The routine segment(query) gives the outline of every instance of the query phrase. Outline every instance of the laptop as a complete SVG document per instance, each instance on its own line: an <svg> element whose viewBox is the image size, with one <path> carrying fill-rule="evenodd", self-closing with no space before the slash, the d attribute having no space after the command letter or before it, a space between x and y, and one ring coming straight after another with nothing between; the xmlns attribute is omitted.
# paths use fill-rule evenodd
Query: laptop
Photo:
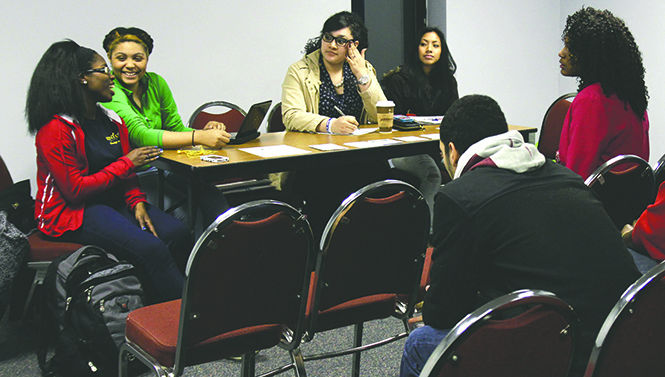
<svg viewBox="0 0 665 377"><path fill-rule="evenodd" d="M258 129L269 110L272 102L271 99L263 102L257 103L251 106L239 128L237 133L231 133L231 138L228 144L236 145L237 144L241 144L254 139L258 137L259 135Z"/></svg>

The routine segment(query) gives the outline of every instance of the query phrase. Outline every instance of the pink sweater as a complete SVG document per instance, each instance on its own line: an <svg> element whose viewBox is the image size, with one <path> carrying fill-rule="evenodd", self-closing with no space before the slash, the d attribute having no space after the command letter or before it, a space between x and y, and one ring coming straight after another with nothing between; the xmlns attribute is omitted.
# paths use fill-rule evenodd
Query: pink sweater
<svg viewBox="0 0 665 377"><path fill-rule="evenodd" d="M643 119L638 118L632 110L629 104L623 102L616 95L606 96L598 82L588 86L578 93L571 105L564 121L559 147L560 162L586 179L598 167L611 158L623 154L634 154L648 161L649 155L649 144L648 133L649 123L646 111Z"/></svg>

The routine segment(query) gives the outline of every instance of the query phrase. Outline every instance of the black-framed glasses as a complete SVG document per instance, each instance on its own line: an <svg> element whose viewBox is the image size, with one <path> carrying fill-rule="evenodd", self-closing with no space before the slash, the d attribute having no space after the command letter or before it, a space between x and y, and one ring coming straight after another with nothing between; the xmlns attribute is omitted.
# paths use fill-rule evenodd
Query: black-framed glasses
<svg viewBox="0 0 665 377"><path fill-rule="evenodd" d="M322 38L322 40L326 42L326 43L330 43L334 40L338 46L346 46L346 45L355 41L355 39L346 39L340 36L341 37L334 37L332 34L328 33L323 33Z"/></svg>
<svg viewBox="0 0 665 377"><path fill-rule="evenodd" d="M107 74L108 76L111 72L111 70L108 66L104 66L104 67L94 69L90 69L83 72L82 74L101 73Z"/></svg>

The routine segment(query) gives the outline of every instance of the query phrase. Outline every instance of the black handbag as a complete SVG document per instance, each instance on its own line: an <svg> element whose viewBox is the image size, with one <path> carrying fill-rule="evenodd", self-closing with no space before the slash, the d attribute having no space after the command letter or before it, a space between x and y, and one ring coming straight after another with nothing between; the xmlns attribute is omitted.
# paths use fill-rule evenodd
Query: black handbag
<svg viewBox="0 0 665 377"><path fill-rule="evenodd" d="M36 223L34 217L34 210L35 206L34 201L30 194L30 181L27 179L16 183L0 192L0 211L5 211L7 214L7 220L17 227L21 231L26 234L36 227Z"/></svg>

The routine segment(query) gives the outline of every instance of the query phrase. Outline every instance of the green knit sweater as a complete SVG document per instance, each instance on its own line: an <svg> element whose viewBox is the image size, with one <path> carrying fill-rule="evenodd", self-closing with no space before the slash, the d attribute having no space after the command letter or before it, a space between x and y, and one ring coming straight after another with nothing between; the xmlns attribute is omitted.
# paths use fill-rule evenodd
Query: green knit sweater
<svg viewBox="0 0 665 377"><path fill-rule="evenodd" d="M147 87L141 99L142 108L138 107L132 98L133 92L122 86L119 81L115 79L114 95L111 102L103 103L104 106L116 112L125 122L128 128L130 142L134 147L147 146L163 146L162 137L164 131L186 132L192 130L184 126L178 111L171 91L165 80L158 74L151 72L147 72L139 85Z"/></svg>

